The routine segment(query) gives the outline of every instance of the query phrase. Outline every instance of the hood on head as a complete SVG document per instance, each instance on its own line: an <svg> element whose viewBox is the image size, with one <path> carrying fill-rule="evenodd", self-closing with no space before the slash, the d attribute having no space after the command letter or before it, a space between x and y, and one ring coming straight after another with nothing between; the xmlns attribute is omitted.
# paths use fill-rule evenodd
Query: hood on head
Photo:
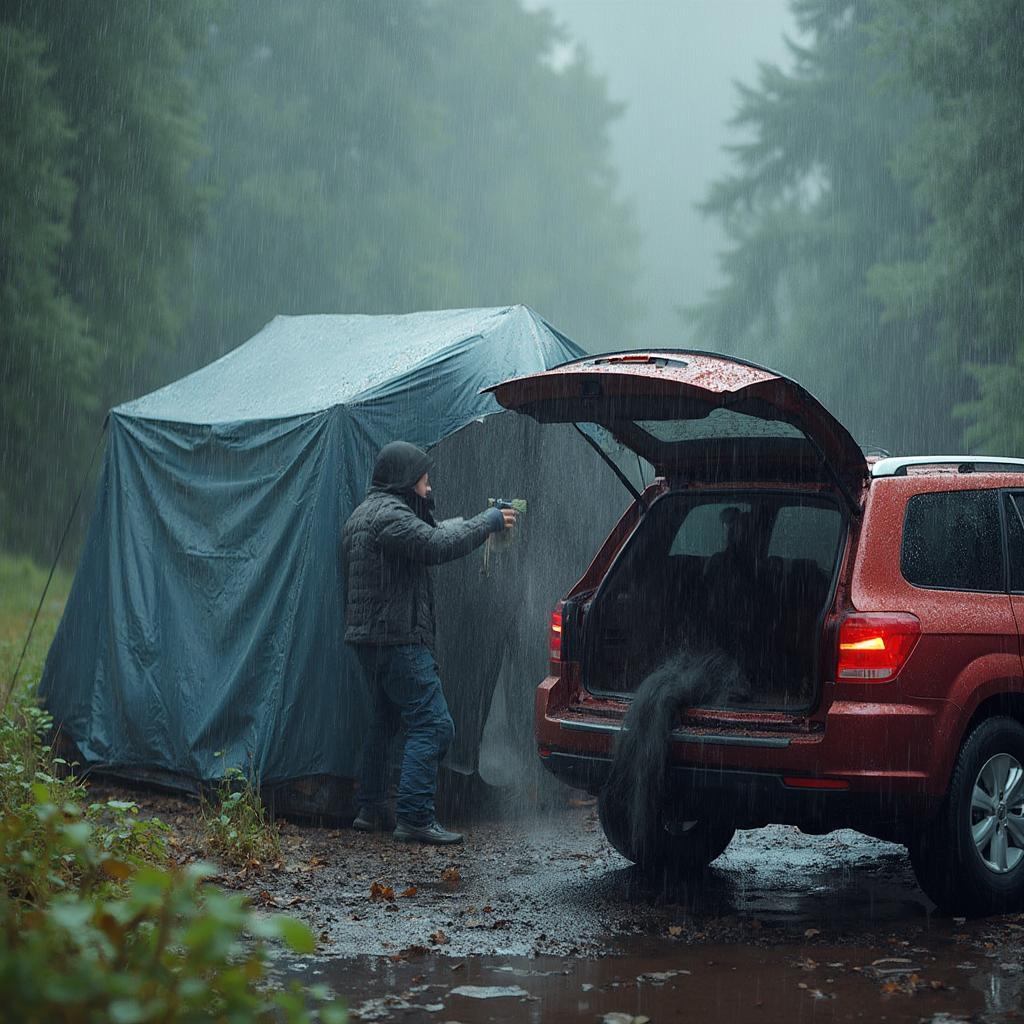
<svg viewBox="0 0 1024 1024"><path fill-rule="evenodd" d="M372 486L396 494L407 494L412 490L419 479L432 468L432 460L425 451L410 443L402 441L395 441L384 446L378 454L374 467L372 478Z"/></svg>

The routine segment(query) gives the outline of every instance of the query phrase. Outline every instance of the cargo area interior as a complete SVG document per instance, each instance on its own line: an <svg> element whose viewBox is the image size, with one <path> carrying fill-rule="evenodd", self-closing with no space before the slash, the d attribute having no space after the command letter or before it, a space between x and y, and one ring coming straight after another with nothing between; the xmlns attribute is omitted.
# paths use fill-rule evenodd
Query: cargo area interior
<svg viewBox="0 0 1024 1024"><path fill-rule="evenodd" d="M845 521L838 504L826 495L793 491L669 491L654 501L603 581L586 616L583 642L584 684L593 693L628 694L636 690L649 673L682 649L695 655L720 649L734 658L748 681L747 693L735 691L708 699L704 706L798 711L812 705L818 685L818 636L836 572Z"/></svg>

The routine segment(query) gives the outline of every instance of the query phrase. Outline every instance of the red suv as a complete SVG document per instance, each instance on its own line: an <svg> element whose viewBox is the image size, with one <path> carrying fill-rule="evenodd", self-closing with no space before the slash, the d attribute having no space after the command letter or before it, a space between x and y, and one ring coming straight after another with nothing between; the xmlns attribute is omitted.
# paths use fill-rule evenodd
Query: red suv
<svg viewBox="0 0 1024 1024"><path fill-rule="evenodd" d="M843 426L798 383L753 363L703 352L662 350L595 355L493 387L499 404L545 423L576 423L635 497L590 566L551 616L550 673L536 692L536 735L540 756L552 773L574 786L599 794L631 695L648 674L679 648L724 650L740 665L751 686L744 698L682 711L672 736L666 793L656 835L635 846L626 827L601 807L607 839L624 855L647 866L704 867L725 849L736 830L786 822L814 834L844 827L907 844L922 889L948 912L998 912L1024 908L1024 681L1021 628L1024 618L1024 460L961 456L868 459ZM609 453L608 435L653 468L654 478L640 493Z"/></svg>

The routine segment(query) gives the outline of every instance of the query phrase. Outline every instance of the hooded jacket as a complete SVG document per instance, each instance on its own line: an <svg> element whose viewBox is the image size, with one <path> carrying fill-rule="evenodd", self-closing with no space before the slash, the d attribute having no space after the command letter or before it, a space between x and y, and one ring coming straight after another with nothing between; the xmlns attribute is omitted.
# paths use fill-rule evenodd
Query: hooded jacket
<svg viewBox="0 0 1024 1024"><path fill-rule="evenodd" d="M422 643L434 650L435 618L433 586L428 567L464 556L481 545L489 533L505 528L500 511L492 508L468 520L454 519L435 524L430 500L415 495L414 485L432 467L429 455L410 443L396 442L384 446L377 458L368 495L351 515L342 532L342 567L345 584L346 643L388 645Z"/></svg>

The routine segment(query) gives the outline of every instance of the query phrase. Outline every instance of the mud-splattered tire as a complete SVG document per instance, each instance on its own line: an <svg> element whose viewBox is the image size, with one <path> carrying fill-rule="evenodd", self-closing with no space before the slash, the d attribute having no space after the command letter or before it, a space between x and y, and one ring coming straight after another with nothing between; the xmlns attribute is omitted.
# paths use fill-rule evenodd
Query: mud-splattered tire
<svg viewBox="0 0 1024 1024"><path fill-rule="evenodd" d="M646 872L665 871L678 874L696 873L704 869L725 851L735 834L735 828L730 824L708 820L672 823L661 818L644 842L634 845L624 819L610 808L602 793L598 800L599 819L606 838L617 851Z"/></svg>
<svg viewBox="0 0 1024 1024"><path fill-rule="evenodd" d="M1024 909L1024 726L1012 718L998 717L983 721L967 736L958 755L947 796L934 822L909 845L911 861L922 890L944 911L951 914L980 915L1015 912Z"/></svg>

